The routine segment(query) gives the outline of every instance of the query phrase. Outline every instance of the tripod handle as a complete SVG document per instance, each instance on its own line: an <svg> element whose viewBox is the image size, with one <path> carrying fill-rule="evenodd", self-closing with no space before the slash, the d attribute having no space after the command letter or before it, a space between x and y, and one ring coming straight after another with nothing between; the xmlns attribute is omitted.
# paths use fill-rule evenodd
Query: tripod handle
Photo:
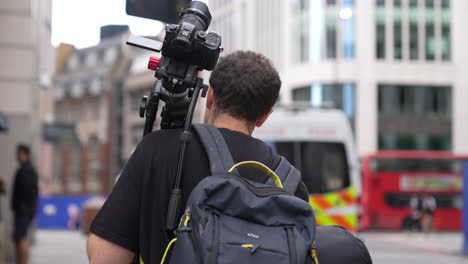
<svg viewBox="0 0 468 264"><path fill-rule="evenodd" d="M156 118L158 110L159 101L161 97L160 91L161 91L162 82L160 80L156 80L155 85L154 83L154 88L149 98L146 99L146 105L145 109L146 117L143 135L144 136L147 134L152 132Z"/></svg>

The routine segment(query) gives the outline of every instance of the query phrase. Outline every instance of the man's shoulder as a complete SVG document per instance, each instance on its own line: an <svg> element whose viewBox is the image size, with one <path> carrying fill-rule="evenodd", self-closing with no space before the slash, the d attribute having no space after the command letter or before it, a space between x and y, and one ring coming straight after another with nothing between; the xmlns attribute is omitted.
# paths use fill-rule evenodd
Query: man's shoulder
<svg viewBox="0 0 468 264"><path fill-rule="evenodd" d="M139 148L148 149L155 149L164 148L165 146L172 145L178 141L183 130L181 129L164 129L162 130L157 130L150 133L144 136L139 143L137 147Z"/></svg>
<svg viewBox="0 0 468 264"><path fill-rule="evenodd" d="M24 173L28 174L31 173L35 173L36 171L35 167L34 166L31 162L26 162L24 163L23 163L19 166L18 171L20 173Z"/></svg>
<svg viewBox="0 0 468 264"><path fill-rule="evenodd" d="M143 137L142 141L146 143L163 142L167 142L167 140L174 141L174 140L178 141L184 129L163 129L161 130L154 131ZM226 141L250 141L254 143L263 143L262 141L255 138L251 136L241 132L225 128L218 128L221 133L224 137ZM192 138L198 139L196 131L192 128L191 130Z"/></svg>

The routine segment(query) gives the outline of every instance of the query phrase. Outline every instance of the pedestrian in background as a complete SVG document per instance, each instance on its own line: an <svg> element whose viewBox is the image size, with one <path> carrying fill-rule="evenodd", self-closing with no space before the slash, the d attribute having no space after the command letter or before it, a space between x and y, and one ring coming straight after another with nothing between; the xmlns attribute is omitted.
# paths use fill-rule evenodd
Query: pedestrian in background
<svg viewBox="0 0 468 264"><path fill-rule="evenodd" d="M437 204L436 206L436 201L434 197L428 194L424 194L422 202L423 210L423 230L425 233L429 233L432 229L432 224L434 211L436 210Z"/></svg>
<svg viewBox="0 0 468 264"><path fill-rule="evenodd" d="M421 222L423 206L422 205L423 201L422 200L422 196L418 195L413 195L410 200L411 214L410 220L411 220L407 227L410 231L420 231L421 229Z"/></svg>
<svg viewBox="0 0 468 264"><path fill-rule="evenodd" d="M19 165L14 178L11 204L14 218L13 239L15 244L16 254L16 263L20 264L24 264L28 263L29 249L28 234L28 230L33 220L36 211L38 196L38 175L30 159L30 148L26 145L19 143L16 154Z"/></svg>

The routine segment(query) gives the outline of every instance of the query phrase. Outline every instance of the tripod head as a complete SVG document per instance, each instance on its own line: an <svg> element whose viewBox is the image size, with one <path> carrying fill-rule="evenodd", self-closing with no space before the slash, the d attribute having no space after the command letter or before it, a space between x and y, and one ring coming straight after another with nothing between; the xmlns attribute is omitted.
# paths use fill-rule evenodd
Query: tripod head
<svg viewBox="0 0 468 264"><path fill-rule="evenodd" d="M158 41L136 36L130 36L126 44L156 52L162 52L161 58L151 57L148 64L149 69L155 71L156 82L150 95L142 98L140 109L140 117L146 117L144 135L152 131L160 99L166 104L161 113L161 128L181 128L186 123L190 104L197 85L201 83L202 97L206 94L207 86L203 84L203 80L197 76L202 69L210 70L214 69L221 51L221 37L213 32L206 32L211 20L211 15L206 5L202 2L192 1L182 10L178 24L170 24L166 26L166 35L163 43Z"/></svg>

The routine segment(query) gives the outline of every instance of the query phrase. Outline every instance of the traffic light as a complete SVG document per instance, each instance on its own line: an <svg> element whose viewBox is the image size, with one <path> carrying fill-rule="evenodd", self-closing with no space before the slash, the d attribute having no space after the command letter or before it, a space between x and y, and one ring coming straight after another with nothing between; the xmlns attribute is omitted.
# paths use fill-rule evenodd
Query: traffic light
<svg viewBox="0 0 468 264"><path fill-rule="evenodd" d="M192 0L127 0L126 5L126 13L129 15L156 20L172 24L177 22L179 14L183 7Z"/></svg>

